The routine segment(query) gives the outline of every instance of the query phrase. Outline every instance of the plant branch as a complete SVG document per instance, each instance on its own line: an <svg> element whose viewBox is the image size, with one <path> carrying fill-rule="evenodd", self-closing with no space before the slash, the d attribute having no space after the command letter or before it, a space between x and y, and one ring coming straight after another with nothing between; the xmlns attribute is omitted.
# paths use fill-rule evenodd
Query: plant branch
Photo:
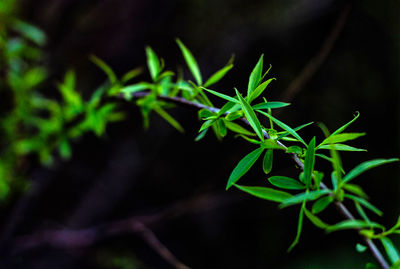
<svg viewBox="0 0 400 269"><path fill-rule="evenodd" d="M186 107L200 109L207 109L213 112L217 112L220 110L217 108L211 107L198 103L189 101L183 98L179 97L173 97L161 95L157 97L158 99L182 105ZM371 239L365 236L361 235L361 236L376 259L379 263L382 268L386 269L390 268L387 262L379 250L376 246ZM343 203L339 202L336 202L336 208L348 219L353 221L354 217ZM291 153L292 158L300 169L304 171L304 165L300 158L295 153ZM139 98L147 96L151 92L136 92L131 95L132 98ZM267 132L263 129L263 134L268 140L270 137ZM240 118L246 125L250 126L250 123L244 118ZM277 142L281 147L287 148L282 142L278 141ZM325 184L321 182L321 188L328 189L328 188ZM121 98L125 98L122 94L117 97Z"/></svg>

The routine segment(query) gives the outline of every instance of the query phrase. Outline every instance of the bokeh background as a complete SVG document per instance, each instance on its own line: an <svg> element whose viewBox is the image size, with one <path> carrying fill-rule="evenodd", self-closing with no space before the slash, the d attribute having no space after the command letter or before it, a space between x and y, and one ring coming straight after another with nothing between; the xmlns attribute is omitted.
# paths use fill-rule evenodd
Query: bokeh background
<svg viewBox="0 0 400 269"><path fill-rule="evenodd" d="M268 76L277 77L266 93L269 100L291 100L292 106L278 111L279 117L293 127L310 121L323 122L332 130L350 120L357 110L362 115L349 129L354 132L365 131L368 135L351 144L368 149L367 153L342 153L345 169L350 169L362 161L380 157L387 158L400 156L399 122L400 6L398 1L272 0L265 1L179 0L162 1L128 0L21 0L19 4L21 17L43 29L48 35L45 62L51 72L45 92L56 91L54 86L69 68L77 71L79 90L87 97L107 77L87 59L90 54L95 54L111 65L119 75L133 68L145 65L144 46L150 45L171 69L183 68L190 78L174 40L177 36L192 50L206 78L218 69L235 53L235 67L216 88L228 94L234 94L233 86L244 92L248 77L260 54L264 52L264 62L273 66ZM155 114L151 119L150 130L143 130L140 111L132 105L125 104L124 109L128 111L127 120L108 126L107 133L102 139L90 134L73 143L73 158L67 162L59 162L52 168L35 167L30 174L31 181L46 181L46 187L36 196L15 233L22 236L43 228L84 228L134 216L154 215L172 207L172 215L149 226L162 243L183 262L193 268L364 268L365 262L372 261L368 253L356 253L355 245L360 239L354 231L326 234L307 221L299 245L290 253L285 252L294 238L297 224L298 208L277 209L277 205L254 198L235 190L224 191L226 182L236 162L251 150L250 145L232 137L220 142L210 135L200 142L193 141L200 126L196 112L183 108L175 108L171 112L185 128L185 134L181 135ZM135 233L106 238L89 247L65 251L52 248L38 248L14 256L11 268L171 268L168 264ZM373 202L386 213L379 221L391 226L399 214L400 170L398 165L389 165L367 173L358 179ZM297 171L287 156L277 154L272 174L294 175ZM255 169L240 181L261 185L267 183L261 169ZM340 214L333 209L322 215L332 224L341 219ZM320 131L315 125L302 132L307 140ZM12 201L2 214L4 224L15 208ZM197 203L186 210L178 209L194 199ZM323 170L328 167L321 160L316 167ZM287 90L297 85L298 92ZM149 79L148 74L139 79Z"/></svg>

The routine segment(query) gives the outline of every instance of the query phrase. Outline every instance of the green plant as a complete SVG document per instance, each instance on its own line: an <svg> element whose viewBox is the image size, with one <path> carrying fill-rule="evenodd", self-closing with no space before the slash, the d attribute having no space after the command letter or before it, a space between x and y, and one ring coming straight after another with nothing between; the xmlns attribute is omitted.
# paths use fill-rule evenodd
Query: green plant
<svg viewBox="0 0 400 269"><path fill-rule="evenodd" d="M299 131L313 123L308 123L292 128L272 115L273 109L284 107L290 104L264 99L254 104L262 95L274 78L264 80L271 67L265 71L262 54L250 75L246 94L236 89L232 96L211 89L233 66L233 59L204 82L198 64L189 49L178 39L177 43L194 80L183 80L183 75L166 69L163 61L150 47L146 47L147 63L151 81L129 82L140 74L140 69L133 69L119 79L106 63L92 55L91 60L107 74L108 81L96 89L89 100L84 100L76 88L74 71L67 72L64 81L58 85L59 101L44 97L38 89L46 77L46 69L41 65L40 48L44 43L44 34L38 29L25 23L5 18L4 14L10 14L8 9L0 18L8 22L1 29L2 69L6 70L2 77L0 93L10 98L10 107L2 111L1 132L4 137L0 156L0 198L5 199L11 189L19 184L25 174L20 169L21 161L31 156L38 156L43 165L51 165L53 153L57 149L61 158L68 159L71 154L70 142L91 131L99 136L103 134L108 123L123 119L123 113L118 110L118 103L123 100L139 105L144 121L144 127L149 127L149 114L154 111L180 132L184 129L166 110L172 106L181 105L197 109L202 123L196 141L200 140L210 131L220 140L230 132L254 145L254 149L239 161L228 179L226 189L233 187L259 198L279 203L279 208L299 205L299 217L296 236L289 250L299 243L304 218L308 219L316 226L328 232L350 229L356 230L364 240L364 244L357 244L357 251L363 251L368 247L383 269L390 267L373 240L379 240L394 269L400 267L400 257L397 249L388 237L400 234L400 217L395 225L389 229L369 218L366 209L379 216L383 213L367 200L367 196L360 186L352 183L354 179L371 168L397 161L399 159L378 159L364 162L345 174L339 155L339 151L364 151L343 143L356 139L365 134L345 132L346 128L359 117L358 111L353 119L332 133L322 124L318 124L326 138L317 144L315 136L308 142L300 136ZM276 151L282 151L292 158L299 169L299 178L291 178L284 175L268 177L269 186L250 186L238 184L239 180L249 171L262 156L262 169L267 176L273 168L273 159ZM334 224L327 224L317 215L329 206L335 206L347 217L344 221ZM327 161L333 165L328 182L323 172L315 169L318 161ZM359 216L355 217L343 204L343 200L352 200ZM212 105L211 96L220 98L226 102L220 109ZM262 116L266 118L267 126L261 123Z"/></svg>

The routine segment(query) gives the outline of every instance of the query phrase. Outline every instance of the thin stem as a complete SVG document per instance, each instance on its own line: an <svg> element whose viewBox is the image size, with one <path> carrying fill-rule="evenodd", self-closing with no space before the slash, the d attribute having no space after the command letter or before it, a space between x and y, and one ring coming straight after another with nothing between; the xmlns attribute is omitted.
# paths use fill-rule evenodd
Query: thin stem
<svg viewBox="0 0 400 269"><path fill-rule="evenodd" d="M182 105L189 108L206 109L215 113L221 109L211 107L198 103L189 101L183 98L179 97L173 97L162 95L157 96L158 99ZM379 250L370 238L360 235L363 239L374 256L382 268L386 269L390 268L387 262ZM341 213L349 220L354 220L354 217L344 204L340 202L335 202L336 206ZM300 158L294 153L290 153L292 158L301 170L304 170L304 165ZM147 96L151 92L136 92L131 95L132 98L139 98ZM265 138L269 139L270 137L267 132L263 129L263 134ZM244 118L240 118L245 124L250 126L250 123ZM329 189L325 184L321 182L321 188L324 189ZM278 141L277 142L281 147L287 148L282 142ZM120 94L122 95L118 95L118 98L124 98L124 95Z"/></svg>

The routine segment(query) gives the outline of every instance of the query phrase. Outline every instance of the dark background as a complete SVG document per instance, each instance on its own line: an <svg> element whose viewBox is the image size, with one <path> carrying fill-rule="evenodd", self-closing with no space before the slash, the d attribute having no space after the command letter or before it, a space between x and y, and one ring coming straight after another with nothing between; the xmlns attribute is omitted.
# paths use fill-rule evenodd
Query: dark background
<svg viewBox="0 0 400 269"><path fill-rule="evenodd" d="M357 110L362 114L349 130L354 132L365 131L368 135L350 144L368 149L367 153L342 153L345 170L349 170L360 162L379 157L399 157L399 22L399 1L321 1L317 0L215 1L73 0L24 0L19 2L23 19L40 26L50 38L46 48L46 63L52 71L47 92L55 91L54 83L60 80L68 68L77 70L79 90L87 97L105 78L104 74L88 60L88 54L95 54L110 64L120 75L132 68L145 65L144 46L149 45L164 58L169 69L186 68L174 40L177 36L193 51L205 78L225 64L234 52L235 68L214 88L232 95L234 86L244 93L247 86L248 77L260 54L264 52L264 62L273 66L269 75L278 78L268 87L267 95L268 100L280 100L289 86L300 74L313 57L318 56L324 43L346 9L350 9L343 28L319 68L292 98L292 105L278 112L281 119L293 127L310 121L323 122L332 130L350 120ZM290 254L286 252L296 233L298 207L278 210L276 204L257 199L235 190L224 191L227 178L239 159L252 150L251 146L230 136L221 143L210 135L200 142L193 141L200 126L195 111L177 107L171 111L187 131L183 136L154 114L150 129L144 131L139 110L131 104L122 107L130 112L126 121L108 126L107 133L103 138L87 135L74 143L74 154L71 161L58 163L51 169L37 167L32 173L32 181L47 181L46 186L35 199L15 234L28 234L42 228L82 228L129 217L155 214L177 203L206 195L208 201L178 216L165 219L150 226L159 239L184 263L194 268L363 268L365 262L372 260L368 253L358 254L354 245L362 240L353 232L340 232L327 235L306 220L300 243ZM18 254L11 265L17 268L170 268L168 264L138 236L130 234L102 239L92 247L70 251L41 248ZM399 210L399 165L389 165L370 172L357 179L377 206L385 212L383 218L373 218L389 226L396 221ZM287 156L277 154L272 175L295 175L296 171L292 162ZM266 179L258 162L257 168L241 179L241 183L263 185ZM340 214L333 209L321 215L331 224L342 219ZM317 126L301 132L308 142L316 132L322 138ZM316 168L323 170L329 166L320 160ZM147 74L139 79L149 79ZM117 266L119 260L125 267Z"/></svg>

